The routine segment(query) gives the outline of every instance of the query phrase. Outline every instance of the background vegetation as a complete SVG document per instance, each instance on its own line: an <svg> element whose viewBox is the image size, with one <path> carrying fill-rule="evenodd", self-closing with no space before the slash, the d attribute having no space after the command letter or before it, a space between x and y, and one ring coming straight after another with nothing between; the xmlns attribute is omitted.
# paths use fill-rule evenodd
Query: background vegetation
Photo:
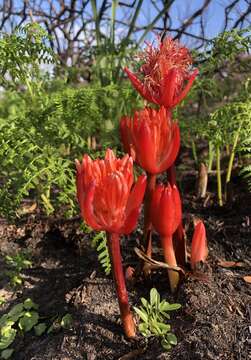
<svg viewBox="0 0 251 360"><path fill-rule="evenodd" d="M94 157L99 156L108 146L121 151L118 132L118 123L121 116L143 106L142 101L125 78L123 66L133 64L134 55L142 48L142 42L151 30L163 31L186 42L196 41L193 52L195 66L199 68L200 74L189 96L177 110L177 114L183 134L184 146L190 147L196 170L202 161L213 174L216 169L219 195L224 201L224 190L230 180L233 167L237 168L246 178L250 178L251 170L248 158L251 152L250 91L250 27L242 28L248 24L249 8L233 21L229 20L239 1L225 8L225 23L221 24L224 31L210 41L206 35L207 29L205 20L211 1L204 1L198 9L190 8L187 22L175 29L170 18L173 2L160 2L157 6L162 6L157 16L146 23L141 19L145 1L137 1L133 4L121 4L116 1L102 3L90 0L84 6L77 2L53 2L53 6L40 8L36 0L32 5L28 3L17 13L18 3L3 1L1 6L0 65L0 83L1 87L0 104L0 215L6 217L19 217L36 209L45 213L72 216L78 213L75 200L75 173L74 160L87 151ZM90 16L83 19L84 13L79 11L82 5L89 11ZM128 10L125 20L121 23L121 11ZM200 34L195 26L196 20L201 19Z"/></svg>

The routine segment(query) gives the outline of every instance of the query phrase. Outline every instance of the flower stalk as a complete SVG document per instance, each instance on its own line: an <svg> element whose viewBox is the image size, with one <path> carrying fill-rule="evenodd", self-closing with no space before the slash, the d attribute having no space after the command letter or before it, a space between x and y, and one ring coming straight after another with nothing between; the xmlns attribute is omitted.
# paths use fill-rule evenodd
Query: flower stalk
<svg viewBox="0 0 251 360"><path fill-rule="evenodd" d="M150 174L148 172L147 177L147 185L145 193L144 204L144 219L143 240L143 247L144 245L146 255L151 258L152 254L152 228L151 211L151 207L152 195L154 191L156 184L156 175ZM143 271L146 277L150 274L150 267L148 263L144 261L143 270Z"/></svg>
<svg viewBox="0 0 251 360"><path fill-rule="evenodd" d="M148 174L147 177L147 185L145 194L144 205L144 229L143 238L144 244L146 251L147 256L151 257L152 253L152 225L150 212L151 208L151 204L152 194L155 188L156 182L156 175Z"/></svg>
<svg viewBox="0 0 251 360"><path fill-rule="evenodd" d="M161 236L161 243L163 251L165 261L169 266L176 267L177 263L173 244L172 236ZM171 292L174 293L177 289L179 282L179 272L172 270L167 270Z"/></svg>
<svg viewBox="0 0 251 360"><path fill-rule="evenodd" d="M162 183L161 185L157 185L153 194L152 199L151 215L152 217L153 226L160 235L161 243L163 250L165 260L169 266L176 267L177 263L173 241L173 235L176 231L181 221L182 212L181 203L179 192L175 185L171 186L169 183L166 187ZM168 274L171 291L175 292L178 286L180 278L178 273L172 270L168 270Z"/></svg>
<svg viewBox="0 0 251 360"><path fill-rule="evenodd" d="M186 262L186 243L185 239L183 226L182 222L182 218L181 221L173 236L173 239L176 256L177 258L178 264L184 267ZM171 186L175 185L176 186L177 186L176 177L176 173L175 164L171 164L173 165L167 170L167 179Z"/></svg>
<svg viewBox="0 0 251 360"><path fill-rule="evenodd" d="M114 233L110 233L108 237L108 245L112 266L113 275L116 287L116 291L119 305L121 318L125 335L129 338L134 338L136 333L135 330L135 325L132 314L130 308L128 297L123 270L122 263L121 253L120 248L120 238L119 234Z"/></svg>

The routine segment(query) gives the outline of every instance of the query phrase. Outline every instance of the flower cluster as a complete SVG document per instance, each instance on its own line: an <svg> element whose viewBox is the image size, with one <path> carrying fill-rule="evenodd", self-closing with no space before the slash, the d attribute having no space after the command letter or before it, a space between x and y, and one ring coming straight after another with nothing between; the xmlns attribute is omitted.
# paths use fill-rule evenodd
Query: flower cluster
<svg viewBox="0 0 251 360"><path fill-rule="evenodd" d="M145 50L140 56L142 63L138 76L131 72L127 67L125 70L135 89L148 101L161 106L162 105L169 109L173 108L181 101L182 101L189 91L198 72L198 70L190 71L192 63L192 59L187 48L181 46L178 42L174 41L170 37L166 37L163 42L159 37L157 49L150 43ZM185 80L188 83L185 85Z"/></svg>
<svg viewBox="0 0 251 360"><path fill-rule="evenodd" d="M108 244L124 330L127 337L135 337L135 326L130 310L123 271L119 242L119 235L131 233L136 226L142 202L144 198L144 235L142 243L147 255L151 257L151 234L153 229L159 233L165 260L169 266L168 273L171 292L176 290L180 280L177 270L178 266L185 268L186 250L182 220L182 210L181 199L175 179L174 163L177 157L180 147L180 133L178 123L172 119L172 109L182 101L188 92L198 72L197 69L192 71L192 60L187 48L183 47L177 42L168 37L162 43L159 39L157 48L149 43L144 52L139 55L142 64L138 74L134 74L127 67L125 70L134 87L142 96L145 100L155 104L155 108L146 107L142 110L135 112L133 117L123 116L120 122L120 135L126 154L122 159L116 158L112 150L108 149L104 159L92 160L88 155L84 155L82 162L76 161L77 173L77 196L83 218L89 226L96 230L105 230L108 234ZM198 263L205 260L207 255L207 245L205 229L203 222L199 220L196 224L191 247L191 268L195 270ZM134 160L146 173L134 181L133 164ZM160 184L156 186L156 177L163 172L167 172L168 185Z"/></svg>

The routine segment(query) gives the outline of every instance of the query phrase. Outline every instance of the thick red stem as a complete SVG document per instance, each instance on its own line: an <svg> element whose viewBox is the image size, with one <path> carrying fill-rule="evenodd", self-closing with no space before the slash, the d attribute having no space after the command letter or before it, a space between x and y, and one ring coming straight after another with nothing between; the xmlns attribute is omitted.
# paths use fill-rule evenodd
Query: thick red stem
<svg viewBox="0 0 251 360"><path fill-rule="evenodd" d="M172 237L168 236L161 236L161 242L166 263L170 266L176 267L177 263L174 249L173 244ZM179 275L178 271L168 270L168 274L171 291L173 293L176 291L179 283Z"/></svg>
<svg viewBox="0 0 251 360"><path fill-rule="evenodd" d="M108 244L112 265L113 275L116 287L116 289L119 305L121 317L125 334L129 338L133 338L136 334L135 329L135 325L132 314L130 310L130 305L129 305L127 289L126 288L124 275L123 271L121 254L120 249L120 242L119 235L114 233L110 233L108 239Z"/></svg>
<svg viewBox="0 0 251 360"><path fill-rule="evenodd" d="M144 240L144 244L146 251L147 256L151 257L152 253L152 240L151 236L152 230L152 226L150 213L151 205L152 194L155 188L156 184L156 175L148 174L147 175L147 185L144 202L144 232L143 236Z"/></svg>
<svg viewBox="0 0 251 360"><path fill-rule="evenodd" d="M184 231L182 221L182 219L178 227L173 236L173 240L175 251L177 262L180 266L184 267L186 262L186 244ZM167 171L167 179L169 183L173 186L173 185L177 185L176 178L176 171L174 163Z"/></svg>

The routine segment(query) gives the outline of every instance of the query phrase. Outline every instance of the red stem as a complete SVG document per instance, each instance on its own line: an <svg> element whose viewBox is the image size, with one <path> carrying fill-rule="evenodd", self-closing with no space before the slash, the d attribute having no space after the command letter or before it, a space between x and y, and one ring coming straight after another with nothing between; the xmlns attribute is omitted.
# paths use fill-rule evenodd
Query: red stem
<svg viewBox="0 0 251 360"><path fill-rule="evenodd" d="M174 244L175 252L178 264L183 267L185 266L186 260L186 244L184 231L182 221L181 221L178 227L173 236L173 240ZM176 171L174 163L167 171L167 179L171 186L176 185L177 185L176 178Z"/></svg>
<svg viewBox="0 0 251 360"><path fill-rule="evenodd" d="M173 244L172 237L168 236L161 236L161 242L163 250L165 260L168 265L176 267L177 263L174 249ZM178 286L179 282L179 275L178 271L168 270L168 274L170 285L171 291L173 294L176 290Z"/></svg>
<svg viewBox="0 0 251 360"><path fill-rule="evenodd" d="M148 173L147 176L147 185L145 197L144 202L144 236L143 234L145 249L146 247L146 252L147 256L151 257L152 253L152 240L151 236L152 230L152 226L150 213L151 205L152 194L155 188L156 184L156 175L153 175Z"/></svg>
<svg viewBox="0 0 251 360"><path fill-rule="evenodd" d="M176 185L176 171L174 163L172 166L167 169L167 180L170 184L171 186Z"/></svg>
<svg viewBox="0 0 251 360"><path fill-rule="evenodd" d="M116 287L116 289L119 305L121 317L125 334L129 338L135 337L136 333L135 332L135 325L132 314L130 310L130 305L129 305L127 289L126 288L124 275L123 271L121 254L120 249L120 243L119 234L114 233L110 233L108 237L108 244L112 265L113 275Z"/></svg>

